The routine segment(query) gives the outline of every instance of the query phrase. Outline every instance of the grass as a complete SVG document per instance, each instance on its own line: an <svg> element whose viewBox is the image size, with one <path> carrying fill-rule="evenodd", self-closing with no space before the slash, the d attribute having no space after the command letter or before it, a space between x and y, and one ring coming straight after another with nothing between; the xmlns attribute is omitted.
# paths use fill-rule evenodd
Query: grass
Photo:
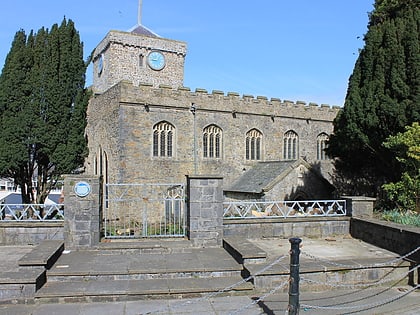
<svg viewBox="0 0 420 315"><path fill-rule="evenodd" d="M396 210L388 210L381 212L381 218L384 220L397 223L406 225L410 225L418 227L420 227L420 214L412 211L403 212Z"/></svg>

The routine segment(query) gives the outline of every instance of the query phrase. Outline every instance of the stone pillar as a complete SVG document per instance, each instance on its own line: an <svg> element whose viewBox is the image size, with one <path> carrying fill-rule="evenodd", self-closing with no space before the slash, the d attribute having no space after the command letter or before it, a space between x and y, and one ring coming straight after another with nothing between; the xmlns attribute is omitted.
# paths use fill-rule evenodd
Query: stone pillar
<svg viewBox="0 0 420 315"><path fill-rule="evenodd" d="M375 198L360 196L343 196L345 197L341 197L346 200L347 213L347 217L348 216L363 218L372 218L373 216L373 210L376 200Z"/></svg>
<svg viewBox="0 0 420 315"><path fill-rule="evenodd" d="M101 220L100 216L101 198L101 181L99 177L94 176L72 175L67 175L64 181L64 233L65 247L68 249L78 249L89 248L98 245L100 240L100 224Z"/></svg>
<svg viewBox="0 0 420 315"><path fill-rule="evenodd" d="M223 189L222 191L223 178L216 176L202 176L195 175L193 176L187 176L188 210L188 222L187 226L189 239L195 247L222 247L223 235Z"/></svg>

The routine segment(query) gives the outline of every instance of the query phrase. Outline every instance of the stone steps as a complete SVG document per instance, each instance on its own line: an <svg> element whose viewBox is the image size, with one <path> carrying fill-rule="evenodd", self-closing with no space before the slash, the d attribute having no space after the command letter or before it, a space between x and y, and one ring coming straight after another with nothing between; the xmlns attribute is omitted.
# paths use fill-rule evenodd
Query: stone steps
<svg viewBox="0 0 420 315"><path fill-rule="evenodd" d="M5 301L17 299L25 299L32 298L36 291L40 289L46 282L46 270L52 267L60 256L64 249L64 242L59 240L44 240L39 244L22 256L17 262L17 267L6 272L0 272L0 301Z"/></svg>
<svg viewBox="0 0 420 315"><path fill-rule="evenodd" d="M401 278L406 285L408 281L407 273L410 267L409 262L399 259L396 254L377 248L368 248L361 246L356 249L357 255L337 256L338 252L346 253L345 247L340 249L336 246L328 249L328 243L340 243L340 239L325 239L325 245L315 249L312 254L300 253L299 274L301 279L299 287L301 291L310 291L314 292L335 289L348 289L352 287L366 287L370 285L397 283ZM243 262L244 269L243 273L244 277L252 276L255 290L264 290L276 288L281 284L289 280L290 266L290 258L289 254L290 246L288 240L261 240L255 241L232 238L227 238L224 245L236 259ZM283 293L289 289L287 285L283 287ZM264 256L265 249L272 254ZM310 243L310 239L305 242Z"/></svg>
<svg viewBox="0 0 420 315"><path fill-rule="evenodd" d="M38 245L30 252L26 254L17 262L20 267L43 267L49 270L58 259L64 250L64 241L60 240L44 240Z"/></svg>
<svg viewBox="0 0 420 315"><path fill-rule="evenodd" d="M347 289L357 287L361 288L370 286L387 285L397 283L399 279L407 277L407 272L409 269L409 264L405 261L387 266L368 266L376 263L380 263L384 260L365 260L367 261L360 260L356 262L347 260L337 260L335 263L348 266L331 265L327 264L323 265L315 264L311 260L301 259L299 276L301 280L299 286L301 291L309 291L316 292L334 289ZM289 271L290 267L288 258L263 272L259 271L264 267L272 263L273 259L263 265L257 264L245 264L244 267L248 274L255 275L254 280L255 289L268 288L274 288L283 282L289 280ZM287 292L288 286L285 286L283 292ZM406 280L403 280L404 284L408 284Z"/></svg>
<svg viewBox="0 0 420 315"><path fill-rule="evenodd" d="M92 279L83 281L61 281L49 282L40 290L35 295L35 301L41 303L58 303L112 301L122 301L140 299L149 299L174 298L206 296L205 295L220 291L217 295L232 295L252 292L254 286L250 283L241 283L242 279L239 275L229 277L199 278L148 279L144 280L96 280ZM238 282L238 285L224 293L223 290Z"/></svg>
<svg viewBox="0 0 420 315"><path fill-rule="evenodd" d="M178 243L174 244L166 243L160 245L152 242L131 244L122 242L111 245L107 244L95 250L71 251L64 251L62 255L51 269L47 271L47 283L35 293L35 300L41 303L85 301L109 301L167 297L200 296L223 290L237 284L233 289L226 290L231 294L239 294L253 290L253 283L244 283L242 278L243 266L222 248L194 248Z"/></svg>

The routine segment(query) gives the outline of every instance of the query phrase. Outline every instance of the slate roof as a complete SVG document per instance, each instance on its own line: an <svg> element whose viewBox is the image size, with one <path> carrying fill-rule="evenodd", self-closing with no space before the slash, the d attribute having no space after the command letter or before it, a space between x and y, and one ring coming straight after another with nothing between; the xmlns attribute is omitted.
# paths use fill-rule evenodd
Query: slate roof
<svg viewBox="0 0 420 315"><path fill-rule="evenodd" d="M300 164L301 161L273 161L269 162L260 162L244 173L229 187L225 191L233 192L254 193L263 193L266 188L277 178L284 172L289 171L293 169L297 162Z"/></svg>
<svg viewBox="0 0 420 315"><path fill-rule="evenodd" d="M131 33L137 34L139 35L143 35L151 37L161 37L146 27L142 25L137 25L128 31Z"/></svg>

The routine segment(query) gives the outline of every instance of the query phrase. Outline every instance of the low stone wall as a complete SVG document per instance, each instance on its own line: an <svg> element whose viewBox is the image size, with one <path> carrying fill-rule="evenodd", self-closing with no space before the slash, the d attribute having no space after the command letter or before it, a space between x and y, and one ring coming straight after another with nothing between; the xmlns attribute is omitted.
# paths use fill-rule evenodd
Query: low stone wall
<svg viewBox="0 0 420 315"><path fill-rule="evenodd" d="M45 240L64 240L63 232L64 222L26 222L8 221L0 222L0 245L17 245L38 244Z"/></svg>
<svg viewBox="0 0 420 315"><path fill-rule="evenodd" d="M399 254L400 255L404 255L419 247L420 247L420 228L413 227L374 219L370 219L352 218L350 226L350 232L352 237L359 239L376 246ZM417 263L420 263L420 250L409 257L409 259Z"/></svg>
<svg viewBox="0 0 420 315"><path fill-rule="evenodd" d="M320 238L338 235L348 235L350 228L350 217L337 217L319 218L313 217L311 218L289 218L285 219L281 218L266 218L244 219L224 219L224 236L229 237L230 236L248 238L262 238L279 237L283 238L296 237L301 237Z"/></svg>

